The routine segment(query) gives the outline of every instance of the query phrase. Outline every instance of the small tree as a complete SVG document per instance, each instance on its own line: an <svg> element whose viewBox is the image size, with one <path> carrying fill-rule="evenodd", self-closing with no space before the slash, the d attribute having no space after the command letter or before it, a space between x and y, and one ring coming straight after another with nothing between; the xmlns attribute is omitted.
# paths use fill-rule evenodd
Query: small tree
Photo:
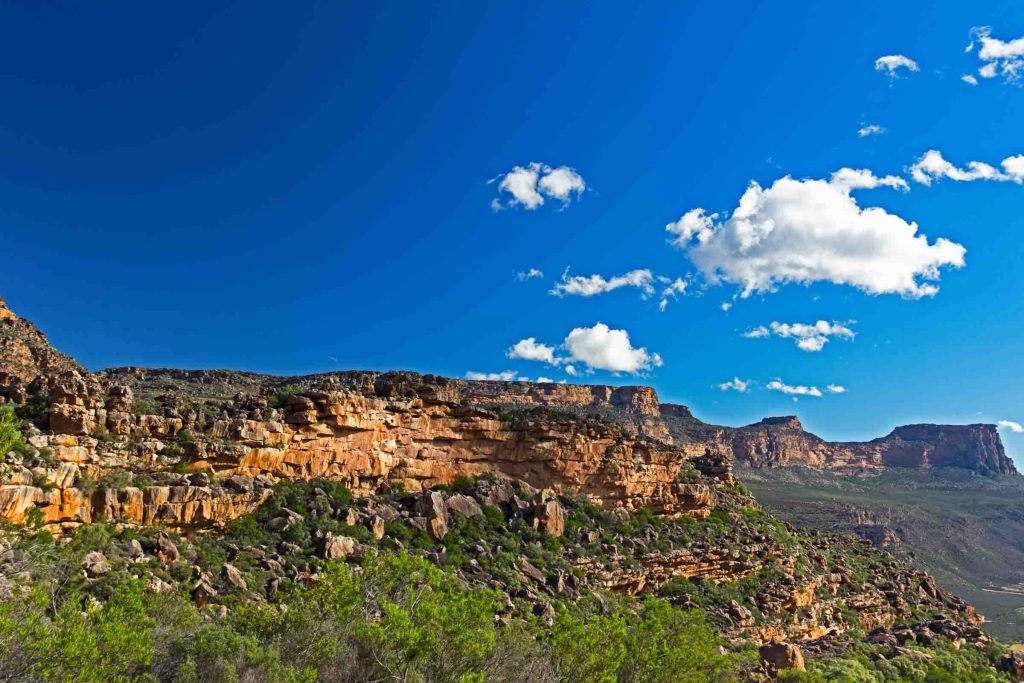
<svg viewBox="0 0 1024 683"><path fill-rule="evenodd" d="M21 429L22 422L17 417L13 408L7 404L0 407L0 457L11 451L21 452L25 447L25 439Z"/></svg>

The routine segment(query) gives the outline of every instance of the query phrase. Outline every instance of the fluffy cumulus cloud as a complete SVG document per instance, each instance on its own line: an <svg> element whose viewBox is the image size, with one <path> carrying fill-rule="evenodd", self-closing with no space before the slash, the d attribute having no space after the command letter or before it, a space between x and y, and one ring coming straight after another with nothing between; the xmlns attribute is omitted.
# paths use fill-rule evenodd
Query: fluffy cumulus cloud
<svg viewBox="0 0 1024 683"><path fill-rule="evenodd" d="M1007 181L1024 184L1024 155L1011 156L1002 160L1000 169L985 162L969 161L965 168L958 167L945 159L939 150L929 150L910 167L911 176L917 182L930 186L933 181L945 178L956 181L965 182L980 180Z"/></svg>
<svg viewBox="0 0 1024 683"><path fill-rule="evenodd" d="M813 352L821 351L831 338L836 338L852 340L856 334L845 324L820 320L812 324L796 323L790 324L773 321L769 327L761 325L741 335L747 338L766 338L772 336L794 340L798 348L804 351Z"/></svg>
<svg viewBox="0 0 1024 683"><path fill-rule="evenodd" d="M977 55L983 64L978 70L978 75L987 79L995 78L1001 76L1006 82L1019 84L1024 76L1024 37L1013 39L1006 41L992 37L992 28L987 26L980 26L972 29L972 41L966 48L966 52L973 52L977 46Z"/></svg>
<svg viewBox="0 0 1024 683"><path fill-rule="evenodd" d="M770 381L766 386L768 390L780 392L787 395L797 397L801 396L818 397L823 397L823 392L815 386L791 385L786 384L780 380L778 379Z"/></svg>
<svg viewBox="0 0 1024 683"><path fill-rule="evenodd" d="M544 274L543 271L536 268L530 268L529 270L516 272L515 276L517 281L524 282L531 279L542 278Z"/></svg>
<svg viewBox="0 0 1024 683"><path fill-rule="evenodd" d="M840 385L833 384L829 384L826 388L826 392L833 394L841 394L846 392L847 390L844 386Z"/></svg>
<svg viewBox="0 0 1024 683"><path fill-rule="evenodd" d="M508 358L545 362L551 364L556 364L554 347L537 342L535 337L530 337L521 340L507 350L506 354Z"/></svg>
<svg viewBox="0 0 1024 683"><path fill-rule="evenodd" d="M908 299L937 294L941 267L961 267L964 263L965 247L943 238L930 242L925 235L918 233L918 225L878 207L861 208L851 192L882 187L907 190L907 181L897 176L875 176L871 171L842 168L829 179L795 179L787 175L766 188L752 181L732 213L726 217L697 208L665 227L710 284L729 283L739 286L739 297L773 291L782 284L825 282L852 286L871 294L898 294Z"/></svg>
<svg viewBox="0 0 1024 683"><path fill-rule="evenodd" d="M579 376L577 365L582 365L588 370L601 370L617 373L639 374L664 364L660 356L642 347L634 347L626 330L617 330L599 322L595 326L575 328L566 337L560 348L564 350L564 354L557 354L554 347L539 342L533 337L522 339L507 351L508 357L543 362L553 366L563 366L566 373L572 376Z"/></svg>
<svg viewBox="0 0 1024 683"><path fill-rule="evenodd" d="M748 393L752 380L742 380L737 376L732 379L732 380L718 384L716 387L722 391L735 391L741 393Z"/></svg>
<svg viewBox="0 0 1024 683"><path fill-rule="evenodd" d="M881 56L875 62L875 69L886 74L891 79L897 79L905 72L917 72L920 70L917 62L901 54Z"/></svg>
<svg viewBox="0 0 1024 683"><path fill-rule="evenodd" d="M490 181L497 184L500 197L492 200L491 206L495 210L520 206L528 210L533 210L543 205L546 198L556 199L566 206L574 197L578 197L586 190L586 184L582 176L567 165L554 168L542 163L533 162L524 167L516 166L510 171Z"/></svg>
<svg viewBox="0 0 1024 683"><path fill-rule="evenodd" d="M874 124L869 124L861 127L858 131L858 136L863 138L865 137L881 135L887 131L884 127Z"/></svg>
<svg viewBox="0 0 1024 683"><path fill-rule="evenodd" d="M656 353L651 353L645 348L636 348L632 346L627 330L615 330L602 323L598 323L592 327L574 328L565 339L565 346L572 360L580 362L593 369L636 374L662 365L662 358Z"/></svg>
<svg viewBox="0 0 1024 683"><path fill-rule="evenodd" d="M976 77L972 75L968 74L962 75L960 80L972 86L978 86L978 81Z"/></svg>
<svg viewBox="0 0 1024 683"><path fill-rule="evenodd" d="M525 378L518 377L518 373L509 369L508 371L493 373L484 373L472 371L468 371L465 376L468 380L489 381L525 381Z"/></svg>
<svg viewBox="0 0 1024 683"><path fill-rule="evenodd" d="M1020 423L1008 420L1001 420L997 423L1000 428L1010 429L1009 430L1015 433L1020 433L1024 432L1024 427Z"/></svg>
<svg viewBox="0 0 1024 683"><path fill-rule="evenodd" d="M580 276L570 276L568 270L563 273L561 281L555 284L549 293L558 297L571 296L589 297L626 287L634 287L640 290L645 297L654 293L654 286L655 278L649 269L636 269L622 275L606 278L600 275Z"/></svg>

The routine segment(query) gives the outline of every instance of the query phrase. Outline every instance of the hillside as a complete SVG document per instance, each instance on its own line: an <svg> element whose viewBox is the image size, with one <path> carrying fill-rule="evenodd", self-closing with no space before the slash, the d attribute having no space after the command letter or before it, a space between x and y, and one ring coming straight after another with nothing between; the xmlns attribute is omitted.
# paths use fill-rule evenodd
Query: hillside
<svg viewBox="0 0 1024 683"><path fill-rule="evenodd" d="M0 671L20 672L7 680L477 681L481 680L620 681L832 680L853 671L861 680L897 672L906 680L1005 680L1024 671L1024 660L991 639L974 608L907 561L854 537L800 530L766 513L733 475L732 430L700 424L684 408L661 406L651 388L474 382L410 373L354 372L279 378L243 372L119 368L92 374L78 367L43 367L31 381L9 381L0 410L0 534ZM987 456L949 462L966 473Z"/></svg>
<svg viewBox="0 0 1024 683"><path fill-rule="evenodd" d="M1024 637L1024 525L1024 482L1021 477L983 477L952 469L934 472L893 469L874 477L851 476L802 468L784 469L763 469L739 468L739 476L766 509L793 524L839 533L854 533L918 565L977 606L990 619L989 629L1002 637L1018 640Z"/></svg>

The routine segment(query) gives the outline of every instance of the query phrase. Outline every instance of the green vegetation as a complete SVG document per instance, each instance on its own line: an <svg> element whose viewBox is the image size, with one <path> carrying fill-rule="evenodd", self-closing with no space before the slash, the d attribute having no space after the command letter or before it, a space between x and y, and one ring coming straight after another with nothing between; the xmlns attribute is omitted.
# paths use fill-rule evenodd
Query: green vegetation
<svg viewBox="0 0 1024 683"><path fill-rule="evenodd" d="M267 400L268 407L275 408L281 408L285 406L290 397L298 395L303 391L302 387L295 385L287 385L280 388L272 395Z"/></svg>
<svg viewBox="0 0 1024 683"><path fill-rule="evenodd" d="M135 529L100 523L83 526L66 543L58 544L41 527L40 514L13 537L17 568L0 563L0 572L18 583L9 600L0 601L0 682L207 682L287 683L396 681L421 682L662 683L745 682L758 680L759 660L751 642L723 639L720 629L733 628L723 616L734 605L745 606L757 622L768 623L757 607L764 596L840 566L850 582L837 589L839 597L886 573L894 561L865 544L830 542L814 545L762 511L750 508L718 509L706 519L660 517L645 509L626 515L600 510L586 498L561 498L567 533L557 538L540 532L513 506L506 511L486 505L470 516L452 512L447 535L438 541L402 517L423 500L396 491L357 501L341 482L322 480L281 483L260 510L229 522L222 531L186 539L169 535L181 557L168 562L161 558L161 529ZM792 683L861 682L947 683L1010 680L994 669L1003 649L958 648L939 637L928 647L912 644L895 653L859 641L856 612L848 609L841 618L855 630L843 656L808 660L806 672L784 672L778 679ZM675 578L655 596L631 597L590 589L572 558L587 558L602 566L636 567L643 552L678 550L726 552L739 563L762 563L736 582ZM349 536L358 544L360 561L325 560L317 550L328 536ZM778 553L798 555L792 577L770 556L748 556L750 538ZM82 564L91 552L102 551L106 570L86 574ZM192 590L203 583L214 587L212 605L193 599ZM371 516L386 515L383 538L377 540L365 521ZM469 495L486 482L458 480L448 488ZM91 487L120 487L127 482L100 476ZM522 571L527 562L544 576L531 578Z"/></svg>
<svg viewBox="0 0 1024 683"><path fill-rule="evenodd" d="M645 601L637 610L619 606L607 613L588 612L566 605L548 630L535 618L513 620L506 626L498 626L495 619L506 609L491 590L468 587L427 561L400 553L366 560L358 574L339 561L325 563L317 583L297 589L277 605L249 601L238 605L223 619L210 619L179 590L157 593L145 592L142 579L118 571L87 591L79 580L41 575L32 591L0 604L0 670L8 681L242 681L286 683L389 680L434 682L521 681L693 682L737 680L752 654L721 655L719 638L698 612L685 612L658 601ZM79 551L111 541L109 528L71 545ZM70 566L65 551L36 544L34 550L63 566Z"/></svg>
<svg viewBox="0 0 1024 683"><path fill-rule="evenodd" d="M0 457L11 451L22 452L26 446L24 435L21 429L21 421L16 414L14 408L8 405L0 405Z"/></svg>

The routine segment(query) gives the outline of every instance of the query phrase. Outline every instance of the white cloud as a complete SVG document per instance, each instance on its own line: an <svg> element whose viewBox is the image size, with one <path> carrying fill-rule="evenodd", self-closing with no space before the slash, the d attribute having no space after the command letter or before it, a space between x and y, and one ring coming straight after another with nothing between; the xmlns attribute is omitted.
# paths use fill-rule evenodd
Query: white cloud
<svg viewBox="0 0 1024 683"><path fill-rule="evenodd" d="M556 296L563 297L569 295L589 297L608 292L624 287L635 287L641 290L645 298L654 293L653 283L655 279L650 270L644 269L636 269L619 276L614 276L608 279L600 275L580 276L574 276L570 277L567 270L563 273L561 281L555 284L549 293Z"/></svg>
<svg viewBox="0 0 1024 683"><path fill-rule="evenodd" d="M670 280L669 278L659 277L659 281L666 285L662 290L661 294L661 298L659 302L659 310L663 311L666 309L670 299L677 299L679 295L685 294L688 283L679 277L674 280Z"/></svg>
<svg viewBox="0 0 1024 683"><path fill-rule="evenodd" d="M848 390L844 386L832 384L828 384L826 388L826 392L833 394L839 394L844 393Z"/></svg>
<svg viewBox="0 0 1024 683"><path fill-rule="evenodd" d="M573 169L567 166L554 168L542 163L533 162L524 167L517 166L511 171L489 182L498 182L499 193L506 193L511 196L504 202L499 198L492 199L491 206L495 211L520 205L528 210L534 210L545 203L545 197L556 199L567 205L574 196L579 197L587 187L584 179Z"/></svg>
<svg viewBox="0 0 1024 683"><path fill-rule="evenodd" d="M554 347L538 342L533 336L522 340L507 350L507 357L543 362L553 366L564 366L565 372L571 376L577 376L579 371L575 364L582 364L589 370L604 370L616 373L638 374L663 365L660 355L641 347L633 347L627 330L612 329L600 322L592 327L575 328L567 335L562 345L567 355L556 355Z"/></svg>
<svg viewBox="0 0 1024 683"><path fill-rule="evenodd" d="M736 391L740 393L748 393L751 382L751 380L742 380L738 377L734 377L732 380L716 385L722 391Z"/></svg>
<svg viewBox="0 0 1024 683"><path fill-rule="evenodd" d="M544 272L536 268L531 268L527 271L521 271L516 273L515 276L517 281L522 282L536 278L543 278Z"/></svg>
<svg viewBox="0 0 1024 683"><path fill-rule="evenodd" d="M589 328L574 328L565 339L565 346L572 360L584 363L591 369L595 369L636 374L662 365L662 358L656 353L648 352L646 348L633 348L627 331L611 329L606 325L600 322Z"/></svg>
<svg viewBox="0 0 1024 683"><path fill-rule="evenodd" d="M962 75L960 80L968 84L973 86L977 86L978 82L977 78L972 75L968 74Z"/></svg>
<svg viewBox="0 0 1024 683"><path fill-rule="evenodd" d="M515 371L509 370L504 372L492 373L485 373L470 371L466 372L466 379L482 381L525 381L525 378L519 378Z"/></svg>
<svg viewBox="0 0 1024 683"><path fill-rule="evenodd" d="M546 362L550 364L555 364L556 360L554 356L554 347L537 342L535 337L530 337L521 340L506 351L507 358Z"/></svg>
<svg viewBox="0 0 1024 683"><path fill-rule="evenodd" d="M704 209L698 208L686 212L678 221L669 223L665 226L665 230L676 235L675 244L682 246L690 242L696 236L704 234L712 229L719 214L715 213L707 215Z"/></svg>
<svg viewBox="0 0 1024 683"><path fill-rule="evenodd" d="M876 177L871 171L844 168L834 173L830 180L781 178L766 189L752 181L731 215L719 221L716 214L707 215L704 209L690 210L678 221L667 225L665 230L677 236L672 242L686 249L686 254L711 284L725 282L740 286L740 297L773 291L783 284L823 282L853 286L871 294L899 294L910 299L934 295L939 287L921 280L938 280L942 266L961 267L964 263L964 247L941 237L931 244L918 230L918 225L877 207L860 208L851 191L884 187L907 190L907 182L896 176Z"/></svg>
<svg viewBox="0 0 1024 683"><path fill-rule="evenodd" d="M981 44L977 54L984 63L977 73L984 78L994 78L998 75L1002 75L1005 81L1011 83L1019 83L1024 73L1024 37L1005 41L991 37L991 27L985 26L973 27L971 31L973 39L965 51L969 52L973 51L976 43Z"/></svg>
<svg viewBox="0 0 1024 683"><path fill-rule="evenodd" d="M987 163L975 161L968 162L966 169L957 167L945 159L940 151L932 149L926 152L909 168L912 178L917 182L930 186L934 180L946 178L956 181L967 182L978 180L1011 181L1019 184L1024 182L1024 155L1008 157L1001 162L1002 171Z"/></svg>
<svg viewBox="0 0 1024 683"><path fill-rule="evenodd" d="M777 391L790 396L804 396L819 397L823 396L821 390L814 386L804 386L800 385L794 386L786 384L777 379L767 383L766 388L773 391Z"/></svg>
<svg viewBox="0 0 1024 683"><path fill-rule="evenodd" d="M538 188L542 194L558 199L564 203L569 203L573 194L579 196L586 188L585 180L579 174L567 166L562 166L557 168L545 170L538 183Z"/></svg>
<svg viewBox="0 0 1024 683"><path fill-rule="evenodd" d="M861 127L858 131L858 137L868 137L874 135L881 135L887 131L884 127L875 124L872 124Z"/></svg>
<svg viewBox="0 0 1024 683"><path fill-rule="evenodd" d="M771 322L770 327L760 326L742 334L745 338L765 338L773 335L782 338L794 339L797 347L804 351L813 352L821 351L832 337L852 340L856 336L853 331L841 323L820 320L813 324L795 323L791 324L776 322Z"/></svg>
<svg viewBox="0 0 1024 683"><path fill-rule="evenodd" d="M999 427L1008 429L1015 433L1019 433L1024 432L1024 426L1017 422L1006 420L1001 420L997 423Z"/></svg>
<svg viewBox="0 0 1024 683"><path fill-rule="evenodd" d="M551 379L543 376L541 376L536 379L537 384L538 383L552 383L555 381Z"/></svg>
<svg viewBox="0 0 1024 683"><path fill-rule="evenodd" d="M895 79L900 77L902 69L912 72L919 72L919 66L915 61L903 55L889 55L878 58L875 62L875 70L885 72L890 79Z"/></svg>

